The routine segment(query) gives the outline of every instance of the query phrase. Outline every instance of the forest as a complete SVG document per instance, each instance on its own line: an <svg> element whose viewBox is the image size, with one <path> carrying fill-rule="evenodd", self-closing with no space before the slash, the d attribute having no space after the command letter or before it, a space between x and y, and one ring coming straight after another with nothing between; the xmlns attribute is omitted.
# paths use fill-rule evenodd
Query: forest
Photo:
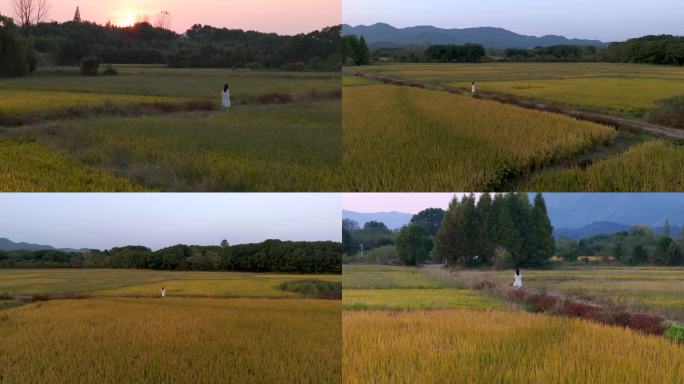
<svg viewBox="0 0 684 384"><path fill-rule="evenodd" d="M110 24L102 25L85 21L54 22L31 24L18 28L10 18L0 15L0 42L2 63L8 60L24 62L21 66L8 70L0 67L0 76L24 75L42 66L64 66L79 65L84 58L95 57L104 63L117 64L163 64L170 67L187 68L242 68L296 71L339 71L341 64L340 47L341 43L340 26L333 26L317 31L292 36L215 27L197 24L182 34L141 21L130 27L118 27Z"/></svg>
<svg viewBox="0 0 684 384"><path fill-rule="evenodd" d="M107 268L198 271L231 271L297 273L313 274L318 273L341 273L341 247L339 243L327 241L323 242L298 242L275 240L267 240L262 243L231 245L224 241L218 246L175 245L155 251L143 246L132 246L118 247L103 251L95 250L84 252L65 252L57 250L23 251L0 251L0 268Z"/></svg>
<svg viewBox="0 0 684 384"><path fill-rule="evenodd" d="M604 261L614 261L629 265L646 265L677 266L684 265L684 255L682 251L684 244L684 233L677 235L673 234L667 221L662 235L657 235L652 227L642 225L633 227L628 231L623 231L612 234L600 234L581 239L577 241L562 237L557 240L557 254L567 261L589 260L589 257L600 257Z"/></svg>

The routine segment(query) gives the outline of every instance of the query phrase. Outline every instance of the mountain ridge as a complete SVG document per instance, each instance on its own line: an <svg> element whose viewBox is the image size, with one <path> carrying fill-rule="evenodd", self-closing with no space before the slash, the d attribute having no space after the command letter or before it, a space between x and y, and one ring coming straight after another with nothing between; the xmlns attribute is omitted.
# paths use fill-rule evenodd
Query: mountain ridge
<svg viewBox="0 0 684 384"><path fill-rule="evenodd" d="M32 251L53 250L65 252L86 252L90 250L85 248L80 249L70 248L56 248L49 245L35 244L24 242L15 242L7 238L0 238L0 251L14 251L23 250Z"/></svg>
<svg viewBox="0 0 684 384"><path fill-rule="evenodd" d="M426 25L398 28L386 23L379 22L371 25L362 25L352 26L348 24L342 24L342 35L349 35L364 36L370 47L379 48L402 46L440 44L463 44L468 43L481 44L486 48L521 48L546 47L556 45L570 45L603 46L608 44L599 40L578 39L555 35L533 36L519 34L503 28L490 26L469 28L442 28Z"/></svg>

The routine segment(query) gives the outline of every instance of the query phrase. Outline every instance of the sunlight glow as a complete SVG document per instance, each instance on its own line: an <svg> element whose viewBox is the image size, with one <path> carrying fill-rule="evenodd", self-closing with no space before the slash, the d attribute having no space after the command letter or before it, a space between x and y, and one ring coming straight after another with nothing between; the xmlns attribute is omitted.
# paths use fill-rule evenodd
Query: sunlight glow
<svg viewBox="0 0 684 384"><path fill-rule="evenodd" d="M125 9L115 13L115 20L114 24L121 27L127 27L132 26L136 23L139 14L137 10L133 9Z"/></svg>

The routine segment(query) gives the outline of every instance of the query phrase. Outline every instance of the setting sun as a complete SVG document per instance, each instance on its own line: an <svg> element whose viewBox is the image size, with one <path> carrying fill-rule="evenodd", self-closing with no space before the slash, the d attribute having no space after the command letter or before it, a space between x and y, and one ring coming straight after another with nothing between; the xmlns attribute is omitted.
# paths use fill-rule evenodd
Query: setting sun
<svg viewBox="0 0 684 384"><path fill-rule="evenodd" d="M131 26L135 24L139 14L137 10L131 9L127 9L125 10L119 11L115 13L115 22L114 24L118 26L125 27Z"/></svg>

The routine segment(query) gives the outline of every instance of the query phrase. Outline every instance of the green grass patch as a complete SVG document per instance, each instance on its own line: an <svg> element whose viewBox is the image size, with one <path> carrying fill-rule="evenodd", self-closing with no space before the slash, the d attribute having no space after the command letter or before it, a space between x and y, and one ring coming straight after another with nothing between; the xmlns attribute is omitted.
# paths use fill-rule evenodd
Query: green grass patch
<svg viewBox="0 0 684 384"><path fill-rule="evenodd" d="M677 342L684 343L684 326L673 324L666 330L665 334L664 334L666 338L673 340Z"/></svg>

